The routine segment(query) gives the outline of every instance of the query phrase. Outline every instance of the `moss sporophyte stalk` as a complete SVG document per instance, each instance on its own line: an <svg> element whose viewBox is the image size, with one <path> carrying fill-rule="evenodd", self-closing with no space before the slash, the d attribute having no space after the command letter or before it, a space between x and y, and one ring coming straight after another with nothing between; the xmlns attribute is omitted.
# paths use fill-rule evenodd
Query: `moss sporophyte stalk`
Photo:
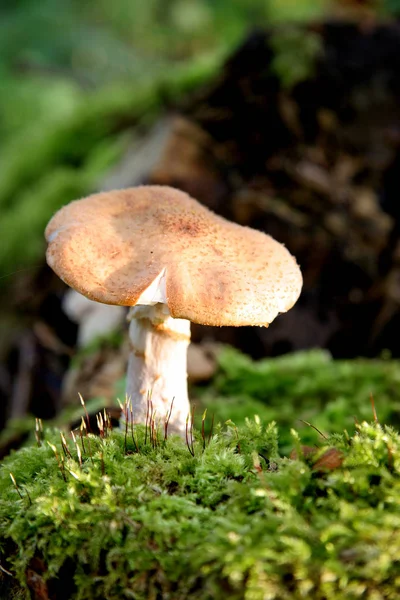
<svg viewBox="0 0 400 600"><path fill-rule="evenodd" d="M29 598L33 580L42 588L44 598L98 599L144 598L227 598L270 599L311 597L316 599L359 598L399 598L400 589L398 549L400 544L400 437L393 429L374 423L358 423L353 435L316 436L313 448L307 451L295 430L291 433L292 458L281 456L278 450L278 431L274 422L265 426L257 416L238 427L232 422L214 427L214 434L206 436L204 427L189 434L186 440L174 435L165 436L163 427L135 426L130 432L111 430L103 413L99 435L75 432L75 436L46 429L39 443L26 446L3 461L0 472L1 598Z"/></svg>

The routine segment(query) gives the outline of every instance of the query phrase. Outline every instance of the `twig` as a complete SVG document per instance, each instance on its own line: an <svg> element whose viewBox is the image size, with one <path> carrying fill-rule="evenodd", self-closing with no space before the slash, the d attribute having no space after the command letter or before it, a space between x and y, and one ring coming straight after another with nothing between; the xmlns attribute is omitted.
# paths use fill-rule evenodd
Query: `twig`
<svg viewBox="0 0 400 600"><path fill-rule="evenodd" d="M0 563L0 571L1 571L6 574L12 577L13 577L13 574L9 571L3 567L2 566Z"/></svg>

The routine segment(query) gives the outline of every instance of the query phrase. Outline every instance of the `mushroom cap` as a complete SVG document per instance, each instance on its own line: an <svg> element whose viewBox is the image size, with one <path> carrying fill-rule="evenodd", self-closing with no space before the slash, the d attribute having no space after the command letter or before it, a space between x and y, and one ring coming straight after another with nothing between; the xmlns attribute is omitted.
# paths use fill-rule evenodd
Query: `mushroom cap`
<svg viewBox="0 0 400 600"><path fill-rule="evenodd" d="M199 324L218 326L268 325L277 315L290 309L300 294L302 283L301 272L295 260L284 246L266 234L228 221L216 215L183 192L164 186L142 186L134 188L96 194L72 202L58 211L49 222L45 233L48 243L47 262L62 280L88 298L107 304L134 306L153 281L164 273L166 303L172 317L186 319Z"/></svg>

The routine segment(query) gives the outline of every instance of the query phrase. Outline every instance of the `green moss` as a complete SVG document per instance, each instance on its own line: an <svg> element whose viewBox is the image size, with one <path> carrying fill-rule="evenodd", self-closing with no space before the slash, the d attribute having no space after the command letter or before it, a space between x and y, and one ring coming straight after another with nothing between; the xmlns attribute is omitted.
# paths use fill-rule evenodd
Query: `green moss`
<svg viewBox="0 0 400 600"><path fill-rule="evenodd" d="M72 458L65 457L63 470L57 465L63 455L57 432L46 432L46 439L57 447L58 462L49 443L16 452L3 463L0 473L0 547L3 562L24 585L26 566L38 555L47 567L45 577L53 581L67 564L74 582L71 599L169 598L227 598L270 599L311 597L317 599L358 598L397 598L400 591L398 552L400 540L400 437L390 428L362 423L351 440L342 435L326 440L318 455L333 447L344 457L343 465L333 470L318 471L305 459L292 460L278 456L276 425L263 426L257 418L236 429L233 425L218 430L204 450L202 436L196 435L193 457L182 439L170 438L154 447L145 441L143 427L136 430L139 453L129 436L126 442L122 433L113 431L106 439L90 437L92 461L89 457L87 438L84 462L80 468L74 445L68 442ZM9 556L4 556L12 541L15 551ZM13 473L19 490L12 484L9 473Z"/></svg>
<svg viewBox="0 0 400 600"><path fill-rule="evenodd" d="M328 8L330 3L329 0L287 0L283 2L280 0L268 0L268 15L270 23L284 23L309 22L315 20L322 19Z"/></svg>
<svg viewBox="0 0 400 600"><path fill-rule="evenodd" d="M198 391L202 405L208 408L209 414L215 413L216 422L232 419L236 424L241 424L249 414L258 414L264 422L276 421L280 428L280 447L285 452L291 444L289 432L292 427L300 429L303 442L307 444L313 442L315 431L300 421L307 421L325 433L342 433L345 428L350 432L354 431L355 421L372 420L371 394L381 422L388 423L398 428L400 424L400 362L387 360L333 360L327 352L317 350L253 362L246 356L231 348L226 348L219 357L219 372L211 386L202 392Z"/></svg>
<svg viewBox="0 0 400 600"><path fill-rule="evenodd" d="M397 361L332 361L326 353L317 350L255 363L228 347L220 356L220 371L201 401L209 405L206 424L209 428L213 411L217 422L227 415L236 421L214 426L214 436L195 434L192 454L184 440L172 436L165 441L160 430L157 443L150 443L150 434L142 426L135 429L135 440L116 430L105 438L85 437L82 466L72 439L67 436L70 456L64 455L58 430L47 430L41 448L31 437L27 446L8 457L0 466L0 565L14 574L15 578L0 573L0 597L7 599L25 589L28 565L47 581L52 597L61 597L68 584L70 600L135 598L218 599L273 600L311 598L316 600L367 599L398 599L400 592L398 548L400 544L400 436L392 427L367 423L373 416L368 394L372 391L380 420L394 423L398 419L400 370ZM323 430L325 438L309 426L299 427L301 417ZM247 419L256 410L264 417ZM10 473L15 477L17 487L11 482Z"/></svg>
<svg viewBox="0 0 400 600"><path fill-rule="evenodd" d="M271 71L278 76L284 89L290 89L301 82L311 78L315 75L315 71L317 60L321 54L323 49L323 43L320 35L314 32L295 27L286 27L285 29L273 31L271 35L271 45L274 52L274 56L271 63Z"/></svg>

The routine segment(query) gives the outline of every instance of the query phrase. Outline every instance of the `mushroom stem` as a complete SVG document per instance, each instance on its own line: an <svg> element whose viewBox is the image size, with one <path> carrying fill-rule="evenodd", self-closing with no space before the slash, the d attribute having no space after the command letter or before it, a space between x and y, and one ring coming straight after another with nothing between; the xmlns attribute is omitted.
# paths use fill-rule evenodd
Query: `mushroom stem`
<svg viewBox="0 0 400 600"><path fill-rule="evenodd" d="M190 321L183 319L175 319L170 316L166 305L159 303L152 306L139 305L131 308L128 318L130 322L129 334L130 342L130 349L127 378L127 397L132 401L133 416L135 423L145 423L148 409L148 398L151 399L153 415L156 411L156 420L163 422L170 409L173 401L173 407L168 427L170 432L180 433L184 435L187 417L190 413L187 385L187 350L190 340Z"/></svg>

